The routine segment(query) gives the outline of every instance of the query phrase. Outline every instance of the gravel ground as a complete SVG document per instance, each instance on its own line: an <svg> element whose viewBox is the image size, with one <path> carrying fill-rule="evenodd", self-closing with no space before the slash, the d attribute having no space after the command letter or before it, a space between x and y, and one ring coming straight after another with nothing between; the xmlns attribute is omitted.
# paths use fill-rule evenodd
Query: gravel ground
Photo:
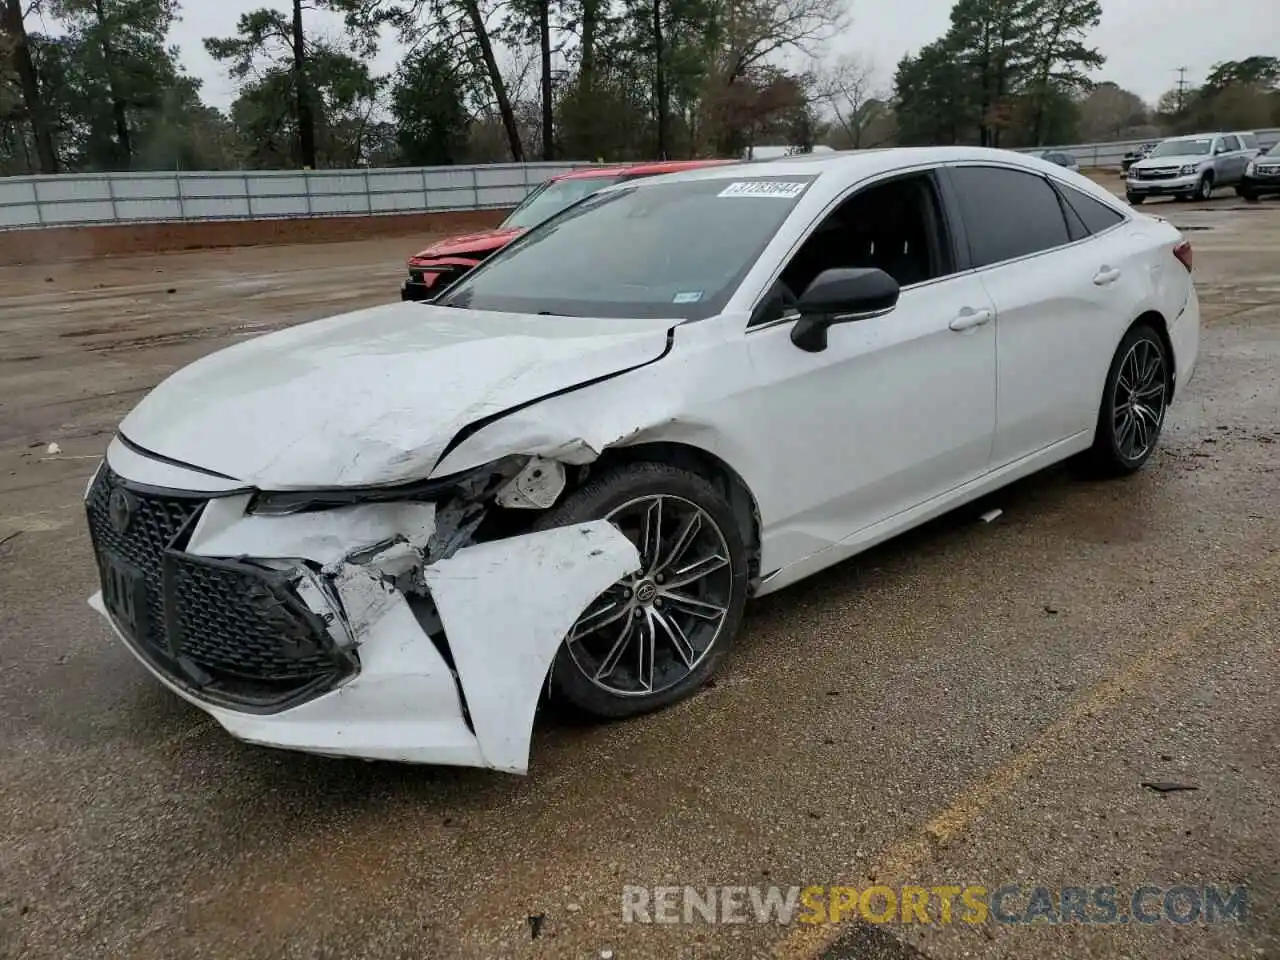
<svg viewBox="0 0 1280 960"><path fill-rule="evenodd" d="M152 681L84 604L96 581L78 498L119 417L165 373L215 348L273 328L395 298L404 257L422 238L214 251L0 269L0 880L0 956L59 958L736 957L1279 957L1280 619L1280 456L1280 203L1249 207L1226 197L1206 205L1149 205L1189 231L1205 318L1202 363L1148 470L1121 483L1088 483L1062 468L1034 478L755 605L720 683L687 703L635 722L597 727L540 724L529 777L327 760L244 746ZM623 924L620 909L623 885L850 885L939 886L1247 885L1248 913L1239 924L1078 924ZM1199 789L1158 794L1141 782L1179 783ZM989 525L977 517L994 506L1004 513Z"/></svg>

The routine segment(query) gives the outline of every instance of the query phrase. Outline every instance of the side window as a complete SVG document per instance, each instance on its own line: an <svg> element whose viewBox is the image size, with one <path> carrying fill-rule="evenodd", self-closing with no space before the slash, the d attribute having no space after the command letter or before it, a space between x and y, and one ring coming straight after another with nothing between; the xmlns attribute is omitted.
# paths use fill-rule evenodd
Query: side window
<svg viewBox="0 0 1280 960"><path fill-rule="evenodd" d="M1056 193L1047 180L1035 174L1000 167L960 166L950 170L963 216L974 267L981 267L1036 253L1066 244L1070 241L1067 223Z"/></svg>
<svg viewBox="0 0 1280 960"><path fill-rule="evenodd" d="M905 287L953 273L951 251L940 213L941 207L932 174L917 174L880 183L856 192L825 217L791 258L777 282L757 308L750 325L772 322L785 314L819 274L831 268L881 268Z"/></svg>
<svg viewBox="0 0 1280 960"><path fill-rule="evenodd" d="M1258 147L1258 142L1257 138L1254 134L1248 133L1246 134L1242 134L1240 138L1244 149L1249 150L1256 150Z"/></svg>
<svg viewBox="0 0 1280 960"><path fill-rule="evenodd" d="M1222 140L1228 152L1241 150L1240 140L1234 136L1224 136Z"/></svg>
<svg viewBox="0 0 1280 960"><path fill-rule="evenodd" d="M1070 212L1074 213L1084 224L1089 234L1098 234L1124 221L1123 214L1083 192L1059 183L1058 188Z"/></svg>

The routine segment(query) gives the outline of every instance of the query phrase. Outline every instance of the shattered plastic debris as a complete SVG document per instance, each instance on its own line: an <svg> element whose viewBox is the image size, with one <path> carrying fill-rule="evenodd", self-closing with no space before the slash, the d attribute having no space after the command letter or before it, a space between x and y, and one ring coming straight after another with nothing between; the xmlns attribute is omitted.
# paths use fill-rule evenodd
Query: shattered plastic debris
<svg viewBox="0 0 1280 960"><path fill-rule="evenodd" d="M991 523L1002 515L1002 509L996 508L983 513L980 517L981 520L986 523Z"/></svg>
<svg viewBox="0 0 1280 960"><path fill-rule="evenodd" d="M48 455L55 456L61 454L62 449L57 442L52 442L47 445L46 452Z"/></svg>

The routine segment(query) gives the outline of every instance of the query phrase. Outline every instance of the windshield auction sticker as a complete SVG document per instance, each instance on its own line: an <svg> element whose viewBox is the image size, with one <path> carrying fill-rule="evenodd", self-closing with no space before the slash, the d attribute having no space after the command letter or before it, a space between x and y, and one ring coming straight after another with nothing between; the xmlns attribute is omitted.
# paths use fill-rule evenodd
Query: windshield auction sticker
<svg viewBox="0 0 1280 960"><path fill-rule="evenodd" d="M742 197L794 199L800 195L807 186L807 182L798 182L763 180L756 181L739 181L731 183L719 193L717 197Z"/></svg>

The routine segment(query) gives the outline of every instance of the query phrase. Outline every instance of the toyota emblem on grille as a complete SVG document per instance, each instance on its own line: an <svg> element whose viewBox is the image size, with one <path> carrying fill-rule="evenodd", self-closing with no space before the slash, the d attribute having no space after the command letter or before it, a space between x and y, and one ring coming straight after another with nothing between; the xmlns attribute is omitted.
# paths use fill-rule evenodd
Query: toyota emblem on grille
<svg viewBox="0 0 1280 960"><path fill-rule="evenodd" d="M133 518L137 505L134 496L128 491L122 487L115 487L112 491L109 498L107 508L108 517L114 529L121 534L126 532Z"/></svg>

